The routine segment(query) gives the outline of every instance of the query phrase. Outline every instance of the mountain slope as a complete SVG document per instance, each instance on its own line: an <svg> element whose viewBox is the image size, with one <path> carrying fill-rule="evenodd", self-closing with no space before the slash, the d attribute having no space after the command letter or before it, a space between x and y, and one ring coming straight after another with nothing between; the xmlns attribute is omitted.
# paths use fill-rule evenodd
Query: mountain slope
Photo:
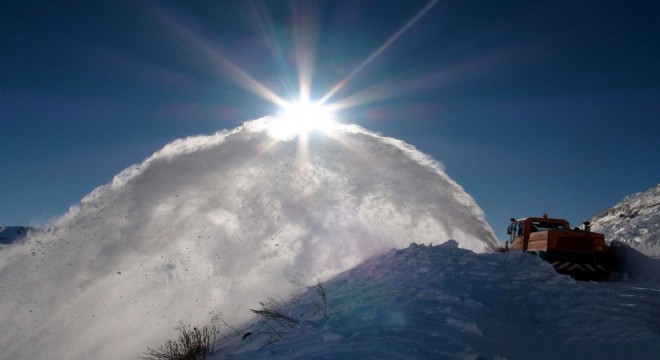
<svg viewBox="0 0 660 360"><path fill-rule="evenodd" d="M593 230L604 233L607 240L611 241L615 240L624 243L648 256L660 257L660 183L647 191L633 194L626 197L619 203L609 209L602 211L591 219Z"/></svg>

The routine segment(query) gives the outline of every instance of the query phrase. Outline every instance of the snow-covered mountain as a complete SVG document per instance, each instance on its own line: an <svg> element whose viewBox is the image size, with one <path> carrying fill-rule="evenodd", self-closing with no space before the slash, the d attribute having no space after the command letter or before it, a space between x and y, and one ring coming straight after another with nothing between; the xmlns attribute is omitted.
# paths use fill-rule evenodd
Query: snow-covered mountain
<svg viewBox="0 0 660 360"><path fill-rule="evenodd" d="M619 241L648 256L660 257L660 183L647 191L633 194L626 197L619 203L612 207L599 213L591 219L593 230L604 233L607 240L612 241Z"/></svg>

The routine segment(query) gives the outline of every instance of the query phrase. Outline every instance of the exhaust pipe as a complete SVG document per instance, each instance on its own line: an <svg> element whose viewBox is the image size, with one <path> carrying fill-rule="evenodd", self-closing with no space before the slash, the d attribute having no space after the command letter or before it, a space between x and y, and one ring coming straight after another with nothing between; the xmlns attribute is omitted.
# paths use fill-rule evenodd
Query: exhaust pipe
<svg viewBox="0 0 660 360"><path fill-rule="evenodd" d="M588 221L586 221L582 224L584 224L584 228L587 236L590 234L591 226L590 222Z"/></svg>

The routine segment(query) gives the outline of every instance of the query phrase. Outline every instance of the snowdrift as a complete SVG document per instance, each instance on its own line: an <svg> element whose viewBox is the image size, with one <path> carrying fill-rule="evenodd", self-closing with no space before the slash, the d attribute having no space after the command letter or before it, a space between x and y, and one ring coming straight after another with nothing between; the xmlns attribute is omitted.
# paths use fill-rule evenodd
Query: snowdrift
<svg viewBox="0 0 660 360"><path fill-rule="evenodd" d="M211 312L222 312L227 320L238 325L249 318L249 307L268 296L284 296L292 290L291 279L301 276L325 279L389 249L406 247L411 241L425 243L456 239L461 247L479 252L492 249L498 244L481 211L470 196L444 173L440 164L401 141L379 136L356 126L338 125L332 134L276 140L268 133L275 119L265 117L229 131L175 141L151 157L117 175L110 184L98 188L42 233L30 235L26 240L0 252L0 349L5 359L123 359L139 357L148 346L155 347L171 336L172 329L182 321L193 324L208 321Z"/></svg>
<svg viewBox="0 0 660 360"><path fill-rule="evenodd" d="M213 359L476 359L656 359L660 349L660 283L599 283L577 282L568 276L557 274L551 265L534 256L519 252L480 254L458 248L456 242L450 241L439 246L411 245L407 249L393 250L382 256L370 259L322 284L327 301L323 300L314 286L281 308L282 314L296 320L296 324L263 319L235 334L231 332L217 344Z"/></svg>

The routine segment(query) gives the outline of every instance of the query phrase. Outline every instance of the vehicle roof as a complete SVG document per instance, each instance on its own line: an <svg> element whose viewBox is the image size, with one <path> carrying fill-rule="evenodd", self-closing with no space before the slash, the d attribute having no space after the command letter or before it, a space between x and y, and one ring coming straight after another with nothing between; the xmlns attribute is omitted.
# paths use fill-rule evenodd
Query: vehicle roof
<svg viewBox="0 0 660 360"><path fill-rule="evenodd" d="M564 222L568 223L569 222L565 219L544 217L525 217L527 218L522 218L516 219L516 221L521 222L526 221L530 221L547 222L564 223Z"/></svg>

